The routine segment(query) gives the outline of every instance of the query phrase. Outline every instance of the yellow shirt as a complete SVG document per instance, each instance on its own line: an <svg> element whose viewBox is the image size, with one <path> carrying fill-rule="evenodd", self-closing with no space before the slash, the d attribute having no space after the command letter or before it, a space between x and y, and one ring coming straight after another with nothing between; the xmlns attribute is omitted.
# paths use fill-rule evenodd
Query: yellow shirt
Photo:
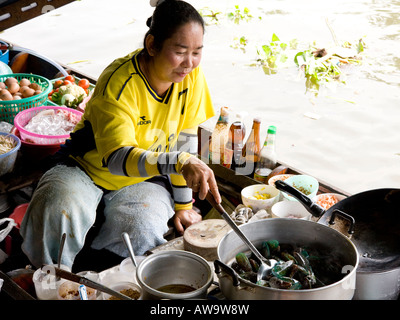
<svg viewBox="0 0 400 320"><path fill-rule="evenodd" d="M184 129L195 128L201 123L215 115L208 87L201 68L197 67L179 83L173 83L165 95L161 97L153 90L139 67L138 58L140 49L124 57L117 59L106 68L98 79L93 96L87 104L83 117L76 127L67 144L70 154L84 169L96 184L108 190L116 190L125 186L141 182L152 176L163 174L160 166L161 158L165 161L165 152L175 151L178 136ZM172 183L178 186L186 185L180 171L183 163L190 155L186 152L176 152L176 157L169 158L167 165L173 164L174 169L168 168ZM122 147L132 147L124 160L124 175L112 174L107 167L111 155Z"/></svg>

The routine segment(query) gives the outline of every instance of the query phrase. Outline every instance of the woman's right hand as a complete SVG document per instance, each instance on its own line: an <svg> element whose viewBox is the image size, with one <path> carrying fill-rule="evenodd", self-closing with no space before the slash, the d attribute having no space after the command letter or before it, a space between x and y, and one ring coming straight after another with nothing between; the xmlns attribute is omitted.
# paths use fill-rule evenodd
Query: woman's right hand
<svg viewBox="0 0 400 320"><path fill-rule="evenodd" d="M186 181L188 187L194 191L199 193L199 199L204 200L209 190L213 194L214 198L217 203L221 203L222 199L219 193L217 183L215 179L214 172L201 160L194 156L192 156L186 161L182 167L182 174Z"/></svg>

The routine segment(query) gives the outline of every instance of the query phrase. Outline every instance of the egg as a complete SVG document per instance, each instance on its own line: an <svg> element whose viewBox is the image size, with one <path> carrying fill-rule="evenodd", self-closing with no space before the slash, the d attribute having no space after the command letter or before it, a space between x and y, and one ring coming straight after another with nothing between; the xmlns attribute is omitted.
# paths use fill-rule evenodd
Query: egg
<svg viewBox="0 0 400 320"><path fill-rule="evenodd" d="M18 81L16 78L12 77L8 78L4 81L4 82L7 87L9 87L11 83L15 82L19 82Z"/></svg>
<svg viewBox="0 0 400 320"><path fill-rule="evenodd" d="M18 83L16 82L11 83L8 87L8 91L12 94L13 94L19 91L20 87Z"/></svg>
<svg viewBox="0 0 400 320"><path fill-rule="evenodd" d="M42 90L35 90L34 93L34 95L37 95L42 93Z"/></svg>
<svg viewBox="0 0 400 320"><path fill-rule="evenodd" d="M13 100L13 97L11 93L6 89L2 89L0 92L0 99L6 101Z"/></svg>
<svg viewBox="0 0 400 320"><path fill-rule="evenodd" d="M0 90L3 89L7 88L6 87L5 83L4 82L0 82Z"/></svg>
<svg viewBox="0 0 400 320"><path fill-rule="evenodd" d="M25 86L29 86L31 83L28 79L24 78L20 80L19 84L21 87Z"/></svg>
<svg viewBox="0 0 400 320"><path fill-rule="evenodd" d="M27 86L21 86L20 91L22 95L23 98L31 97L34 93L34 90L30 88Z"/></svg>
<svg viewBox="0 0 400 320"><path fill-rule="evenodd" d="M37 90L41 90L41 86L39 84L35 83L31 83L30 85L29 83L29 87L35 90L35 91Z"/></svg>
<svg viewBox="0 0 400 320"><path fill-rule="evenodd" d="M14 95L13 98L13 100L18 100L22 99L22 96L18 95Z"/></svg>

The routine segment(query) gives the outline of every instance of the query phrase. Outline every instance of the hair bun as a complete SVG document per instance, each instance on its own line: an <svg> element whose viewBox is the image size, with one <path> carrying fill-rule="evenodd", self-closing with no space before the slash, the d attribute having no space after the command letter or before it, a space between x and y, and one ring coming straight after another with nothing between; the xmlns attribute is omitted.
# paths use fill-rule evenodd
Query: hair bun
<svg viewBox="0 0 400 320"><path fill-rule="evenodd" d="M155 7L160 4L164 1L166 0L150 0L150 6Z"/></svg>
<svg viewBox="0 0 400 320"><path fill-rule="evenodd" d="M152 21L152 17L149 17L146 22L146 24L150 29Z"/></svg>

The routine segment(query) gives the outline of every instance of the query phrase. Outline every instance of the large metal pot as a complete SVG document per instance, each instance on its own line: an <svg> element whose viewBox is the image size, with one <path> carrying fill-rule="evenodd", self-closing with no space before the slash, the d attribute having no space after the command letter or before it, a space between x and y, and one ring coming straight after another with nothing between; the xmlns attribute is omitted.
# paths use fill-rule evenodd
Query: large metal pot
<svg viewBox="0 0 400 320"><path fill-rule="evenodd" d="M311 221L281 218L283 219L267 219L241 225L240 229L256 247L260 247L263 240L277 239L280 243L287 243L315 247L321 247L338 257L344 264L343 272L348 274L344 276L342 280L320 288L299 290L288 290L265 287L257 285L247 280L241 279L230 267L237 253L248 251L247 247L235 232L230 231L220 241L217 251L219 260L215 260L215 270L219 280L220 289L227 299L238 300L269 300L273 299L286 300L349 300L353 298L355 287L356 268L359 262L357 250L352 242L339 232L328 227Z"/></svg>
<svg viewBox="0 0 400 320"><path fill-rule="evenodd" d="M294 188L283 181L276 181L275 186L282 191L289 193L301 202L312 215L318 218L318 223L337 229L349 238L355 245L358 251L360 263L357 269L355 300L393 300L398 299L400 291L400 195L400 189L385 188L365 191L348 197L329 208L325 210Z"/></svg>

